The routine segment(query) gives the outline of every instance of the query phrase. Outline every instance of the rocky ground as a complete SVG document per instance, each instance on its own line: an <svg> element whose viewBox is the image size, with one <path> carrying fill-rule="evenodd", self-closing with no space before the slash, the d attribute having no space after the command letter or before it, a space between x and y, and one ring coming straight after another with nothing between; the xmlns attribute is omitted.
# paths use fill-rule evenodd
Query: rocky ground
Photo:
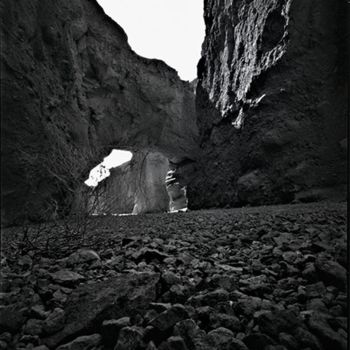
<svg viewBox="0 0 350 350"><path fill-rule="evenodd" d="M70 235L58 226L33 228L27 232L29 238L14 229L3 231L1 285L0 349L73 350L87 349L208 350L212 349L255 350L347 350L347 274L346 203L314 204L189 212L165 215L146 215L95 219L85 232L82 222L76 229L80 233L75 235L70 225Z"/></svg>

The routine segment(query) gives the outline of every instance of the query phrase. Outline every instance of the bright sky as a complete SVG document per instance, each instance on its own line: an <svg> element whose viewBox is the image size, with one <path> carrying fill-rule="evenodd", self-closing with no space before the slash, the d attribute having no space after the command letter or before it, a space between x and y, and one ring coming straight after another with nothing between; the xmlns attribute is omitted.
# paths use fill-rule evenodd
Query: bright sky
<svg viewBox="0 0 350 350"><path fill-rule="evenodd" d="M203 0L97 0L100 5L104 8L105 13L117 22L124 30L127 34L129 43L133 50L138 54L145 57L161 59L178 71L180 78L191 81L196 78L197 73L196 68L198 62L200 58L201 46L204 39L205 30L203 16Z"/></svg>
<svg viewBox="0 0 350 350"><path fill-rule="evenodd" d="M110 169L121 165L128 162L132 159L133 155L131 152L122 150L113 150L108 156L104 158L103 162L98 165L90 171L89 178L85 182L86 185L92 187L97 187L98 183L110 175Z"/></svg>

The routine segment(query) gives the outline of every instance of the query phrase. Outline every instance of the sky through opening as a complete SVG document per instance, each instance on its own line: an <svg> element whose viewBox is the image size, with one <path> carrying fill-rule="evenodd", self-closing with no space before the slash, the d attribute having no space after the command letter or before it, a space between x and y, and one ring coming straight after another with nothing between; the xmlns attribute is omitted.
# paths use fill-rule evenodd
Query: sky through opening
<svg viewBox="0 0 350 350"><path fill-rule="evenodd" d="M124 30L128 36L128 41L132 49L139 55L149 58L155 58L165 61L168 65L177 70L181 79L191 81L196 78L197 72L196 67L200 58L201 50L201 46L204 39L205 29L203 17L203 0L97 0L99 4L104 8L105 13L118 23Z"/></svg>

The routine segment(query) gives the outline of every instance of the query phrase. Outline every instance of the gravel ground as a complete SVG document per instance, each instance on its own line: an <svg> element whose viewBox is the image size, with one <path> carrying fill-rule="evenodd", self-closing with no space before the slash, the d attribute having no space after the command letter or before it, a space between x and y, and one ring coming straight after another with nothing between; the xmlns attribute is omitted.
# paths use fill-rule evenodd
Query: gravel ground
<svg viewBox="0 0 350 350"><path fill-rule="evenodd" d="M316 203L310 204L199 211L184 213L95 218L89 222L38 225L29 228L27 240L23 229L7 229L2 232L0 311L0 349L114 349L207 350L211 349L266 350L347 350L347 244L346 231L347 215L345 203Z"/></svg>

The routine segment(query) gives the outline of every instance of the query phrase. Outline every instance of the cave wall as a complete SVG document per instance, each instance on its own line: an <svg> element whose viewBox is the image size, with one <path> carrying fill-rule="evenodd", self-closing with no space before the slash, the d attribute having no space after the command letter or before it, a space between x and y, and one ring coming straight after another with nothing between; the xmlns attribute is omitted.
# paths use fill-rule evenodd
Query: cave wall
<svg viewBox="0 0 350 350"><path fill-rule="evenodd" d="M9 223L25 219L48 219L69 211L77 189L87 177L90 170L115 148L159 152L176 161L195 158L197 149L197 128L196 124L194 94L189 84L180 80L176 72L162 61L146 59L135 54L127 43L127 37L123 30L105 14L95 0L41 0L19 1L6 0L1 2L1 91L2 103L1 124L1 140L2 156L1 179L2 223Z"/></svg>
<svg viewBox="0 0 350 350"><path fill-rule="evenodd" d="M254 205L290 202L296 200L315 200L334 197L337 193L344 196L342 184L346 184L346 120L348 108L347 101L347 77L346 2L322 0L204 0L206 35L202 48L202 57L198 65L198 79L196 93L197 121L200 131L201 156L194 169L187 191L190 208L220 207L250 204Z"/></svg>

